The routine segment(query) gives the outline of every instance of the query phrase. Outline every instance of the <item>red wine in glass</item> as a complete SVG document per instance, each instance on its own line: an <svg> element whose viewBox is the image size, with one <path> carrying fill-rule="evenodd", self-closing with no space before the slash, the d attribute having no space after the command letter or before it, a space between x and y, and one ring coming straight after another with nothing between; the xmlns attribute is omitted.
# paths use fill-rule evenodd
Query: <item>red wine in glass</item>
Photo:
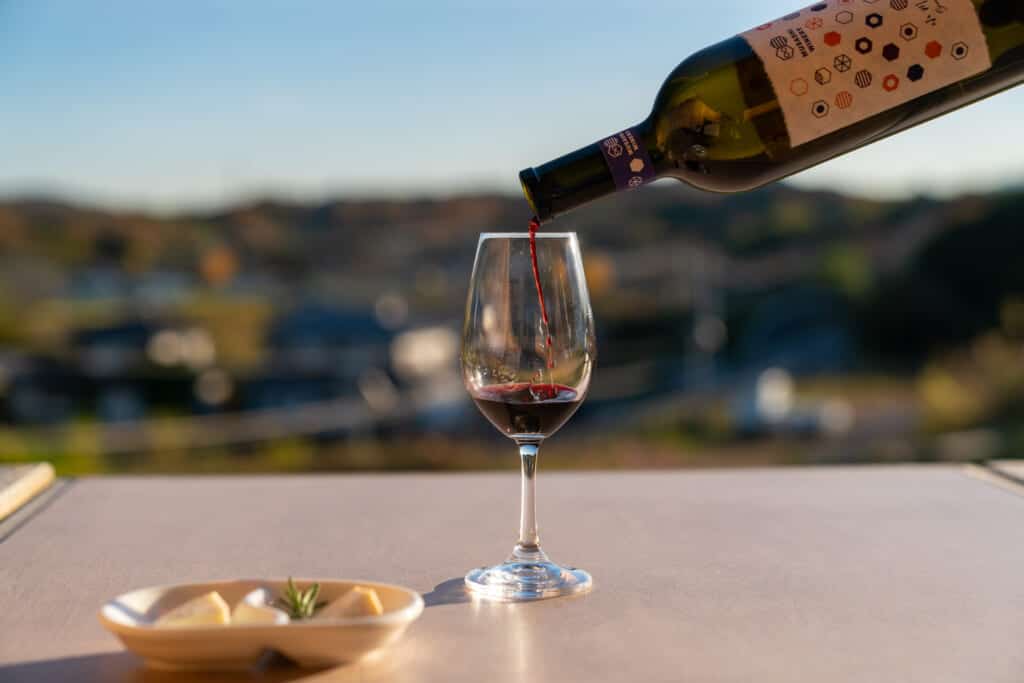
<svg viewBox="0 0 1024 683"><path fill-rule="evenodd" d="M508 436L548 437L560 428L576 411L582 402L576 391L569 387L557 384L538 384L525 382L486 386L473 393L472 398L480 410L497 429Z"/></svg>

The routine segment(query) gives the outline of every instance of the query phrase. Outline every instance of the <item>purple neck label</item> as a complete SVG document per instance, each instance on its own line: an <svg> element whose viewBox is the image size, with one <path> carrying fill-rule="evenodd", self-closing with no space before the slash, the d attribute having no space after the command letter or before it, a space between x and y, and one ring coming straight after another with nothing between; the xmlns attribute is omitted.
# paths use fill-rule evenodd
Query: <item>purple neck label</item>
<svg viewBox="0 0 1024 683"><path fill-rule="evenodd" d="M635 188L655 178L656 173L653 164L641 139L635 134L633 129L627 129L605 139L598 143L607 165L612 175L616 186L619 190Z"/></svg>

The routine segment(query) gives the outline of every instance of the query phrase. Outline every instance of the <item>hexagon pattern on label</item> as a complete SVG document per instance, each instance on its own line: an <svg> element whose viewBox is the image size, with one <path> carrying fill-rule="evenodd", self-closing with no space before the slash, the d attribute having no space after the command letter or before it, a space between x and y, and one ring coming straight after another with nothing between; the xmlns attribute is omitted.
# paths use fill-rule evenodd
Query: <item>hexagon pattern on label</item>
<svg viewBox="0 0 1024 683"><path fill-rule="evenodd" d="M941 0L943 12L934 12L935 0L831 0L820 2L741 34L759 57L776 92L792 146L800 145L987 69L991 66L985 39L972 0Z"/></svg>

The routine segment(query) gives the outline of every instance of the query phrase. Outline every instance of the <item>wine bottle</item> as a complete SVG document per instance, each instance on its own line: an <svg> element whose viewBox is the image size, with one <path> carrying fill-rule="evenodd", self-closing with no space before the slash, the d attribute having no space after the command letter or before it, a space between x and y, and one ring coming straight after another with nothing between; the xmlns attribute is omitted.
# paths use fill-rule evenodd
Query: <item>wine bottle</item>
<svg viewBox="0 0 1024 683"><path fill-rule="evenodd" d="M520 174L524 192L540 223L609 193L641 186L660 177L673 177L700 189L723 192L748 190L782 178L1020 83L1024 78L1024 0L826 0L767 23L693 54L676 67L659 90L651 115L640 124Z"/></svg>

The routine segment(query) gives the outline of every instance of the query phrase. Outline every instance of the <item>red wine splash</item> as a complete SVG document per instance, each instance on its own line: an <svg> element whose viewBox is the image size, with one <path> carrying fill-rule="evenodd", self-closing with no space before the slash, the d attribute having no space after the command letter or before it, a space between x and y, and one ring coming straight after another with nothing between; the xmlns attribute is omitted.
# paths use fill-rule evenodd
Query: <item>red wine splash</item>
<svg viewBox="0 0 1024 683"><path fill-rule="evenodd" d="M528 224L530 251L534 281L541 309L542 319L545 327L547 358L548 367L553 369L554 365L552 354L553 346L550 332L549 319L547 314L545 300L542 287L539 276L536 246L536 232L540 225L540 220L536 217L532 217Z"/></svg>

